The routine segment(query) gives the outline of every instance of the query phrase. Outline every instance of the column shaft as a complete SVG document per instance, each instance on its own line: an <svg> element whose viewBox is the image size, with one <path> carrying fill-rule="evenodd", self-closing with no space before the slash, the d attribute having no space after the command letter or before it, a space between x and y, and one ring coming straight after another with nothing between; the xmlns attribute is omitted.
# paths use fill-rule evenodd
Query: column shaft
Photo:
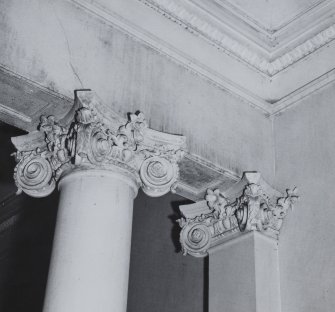
<svg viewBox="0 0 335 312"><path fill-rule="evenodd" d="M95 170L73 172L63 178L60 182L60 200L47 288L43 312L126 312L130 253L132 220L133 200L137 193L137 187L131 178L119 173Z"/></svg>
<svg viewBox="0 0 335 312"><path fill-rule="evenodd" d="M246 311L253 312L281 312L280 297L280 288L277 241L255 231L252 231L210 250L209 259L209 312L219 312L223 311L236 312Z"/></svg>

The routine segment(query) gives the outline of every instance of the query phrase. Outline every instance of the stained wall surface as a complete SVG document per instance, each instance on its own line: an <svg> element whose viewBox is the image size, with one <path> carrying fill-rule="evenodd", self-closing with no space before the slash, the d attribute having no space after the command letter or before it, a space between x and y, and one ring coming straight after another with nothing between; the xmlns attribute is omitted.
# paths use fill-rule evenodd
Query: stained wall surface
<svg viewBox="0 0 335 312"><path fill-rule="evenodd" d="M294 211L290 212L283 225L279 247L280 272L281 278L282 312L329 312L334 311L335 301L335 270L334 261L335 257L334 230L335 208L334 210L335 194L333 190L335 179L335 140L334 131L335 109L334 103L335 89L332 85L308 98L295 107L276 117L274 126L275 132L276 156L276 184L281 188L298 185L301 198Z"/></svg>
<svg viewBox="0 0 335 312"><path fill-rule="evenodd" d="M141 192L135 201L130 270L129 286L128 307L127 312L153 312L157 311L164 312L176 311L185 312L202 312L207 311L207 282L206 278L207 270L206 263L203 258L196 258L182 255L179 242L179 227L176 221L180 216L178 209L178 204L191 203L176 195L168 194L160 198L151 198Z"/></svg>
<svg viewBox="0 0 335 312"><path fill-rule="evenodd" d="M240 174L244 171L253 170L260 170L269 181L273 176L273 152L271 138L271 121L260 112L224 90L222 90L178 64L178 62L163 55L121 31L117 30L115 26L76 6L74 1L64 1L36 0L26 1L16 0L10 1L0 0L0 42L0 65L49 89L73 99L73 90L83 88L91 88L118 113L124 116L128 112L143 110L152 128L166 132L187 135L190 152L202 157L216 164Z"/></svg>

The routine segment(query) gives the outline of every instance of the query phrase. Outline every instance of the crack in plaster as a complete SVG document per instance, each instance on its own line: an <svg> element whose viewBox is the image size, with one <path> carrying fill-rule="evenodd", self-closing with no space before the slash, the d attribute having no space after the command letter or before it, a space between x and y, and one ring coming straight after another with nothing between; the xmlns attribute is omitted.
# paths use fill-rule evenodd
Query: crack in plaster
<svg viewBox="0 0 335 312"><path fill-rule="evenodd" d="M72 59L73 59L71 50L67 34L62 22L57 14L55 10L53 11L56 13L54 13L59 25L60 25L61 28L65 39L69 57L69 65L73 73L79 82L82 88L84 88L82 81L79 76L78 71L74 65Z"/></svg>

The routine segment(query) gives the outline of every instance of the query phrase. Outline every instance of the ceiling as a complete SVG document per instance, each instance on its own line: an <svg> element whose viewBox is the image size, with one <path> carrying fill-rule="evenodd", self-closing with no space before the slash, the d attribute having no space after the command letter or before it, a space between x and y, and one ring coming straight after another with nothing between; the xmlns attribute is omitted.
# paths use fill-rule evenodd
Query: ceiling
<svg viewBox="0 0 335 312"><path fill-rule="evenodd" d="M205 21L210 25L220 28L226 35L238 40L243 44L247 45L248 39L254 42L254 48L260 53L269 61L273 61L281 55L326 28L332 25L333 20L334 6L333 1L326 0L268 1L260 0L252 1L244 1L210 0L206 1L198 0L183 0L178 3L198 17ZM178 14L176 10L171 10L171 5L166 5L166 0L148 0L154 5L159 6L171 14ZM196 27L194 21L189 23ZM232 34L233 29L236 33ZM274 73L269 72L270 76Z"/></svg>
<svg viewBox="0 0 335 312"><path fill-rule="evenodd" d="M314 92L335 81L335 0L253 0L112 0L64 0L63 2L89 14L93 20L97 18L103 22L119 29L194 73L220 88L225 90L260 110L267 116L275 115L297 103ZM22 39L23 44L28 44L35 39L26 35ZM31 23L37 27L43 22L38 20ZM13 16L23 14L14 9ZM51 38L48 45L51 49L53 42ZM61 13L55 22L59 24ZM81 41L79 37L71 40ZM4 16L4 25L6 25L6 16ZM59 66L65 66L63 61ZM17 39L12 37L13 43ZM55 17L51 14L50 20ZM57 66L52 63L52 68Z"/></svg>
<svg viewBox="0 0 335 312"><path fill-rule="evenodd" d="M245 19L247 23L258 25L258 26L271 34L277 31L291 23L298 18L326 2L326 0L284 0L280 1L272 0L256 0L252 1L244 0L239 0L235 1L229 0L219 0L201 1L193 0L194 3L198 2L207 5L211 2L219 9L220 7L243 19Z"/></svg>
<svg viewBox="0 0 335 312"><path fill-rule="evenodd" d="M219 86L235 94L270 115L278 113L334 80L335 54L335 0L285 0L281 1L263 0L248 1L244 0L138 0L116 1L98 0L94 1L74 0L78 5L108 19L152 46Z"/></svg>

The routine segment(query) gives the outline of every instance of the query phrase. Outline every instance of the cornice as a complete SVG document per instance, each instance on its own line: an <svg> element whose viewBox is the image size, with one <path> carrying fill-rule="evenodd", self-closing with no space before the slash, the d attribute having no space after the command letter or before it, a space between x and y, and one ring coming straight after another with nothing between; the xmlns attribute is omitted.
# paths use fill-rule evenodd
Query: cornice
<svg viewBox="0 0 335 312"><path fill-rule="evenodd" d="M293 23L299 22L303 18L312 13L313 14L318 10L327 9L332 2L332 0L320 0L316 3L313 3L309 6L300 11L297 12L287 18L280 23L271 27L267 25L263 24L252 17L245 11L237 6L234 1L224 0L213 0L214 2L228 10L231 13L237 16L241 20L247 23L251 26L263 31L270 36L272 36L276 33L283 31L287 28Z"/></svg>
<svg viewBox="0 0 335 312"><path fill-rule="evenodd" d="M145 4L184 28L191 33L201 37L211 44L224 52L241 60L255 69L271 77L292 65L320 48L335 39L335 23L304 41L271 61L271 54L275 54L275 50L266 57L252 50L248 41L242 43L231 36L222 30L203 18L199 15L195 14L175 0L138 0Z"/></svg>
<svg viewBox="0 0 335 312"><path fill-rule="evenodd" d="M279 114L299 104L302 100L320 90L335 82L335 69L333 69L304 86L293 92L284 97L270 107L269 116L274 116Z"/></svg>
<svg viewBox="0 0 335 312"><path fill-rule="evenodd" d="M261 111L263 114L268 115L270 111L268 102L244 86L237 83L233 80L228 78L220 72L205 64L174 45L155 35L140 25L136 21L124 16L125 7L121 4L117 6L118 12L110 10L98 4L96 1L92 2L85 0L66 0L75 4L82 9L94 15L105 23L125 33L135 40L143 43L151 48L158 53L163 55L175 63L182 66L194 74L208 81L219 88L224 90L248 104ZM252 78L248 81L252 82L256 79L257 74L250 70ZM233 66L242 66L238 60ZM141 0L134 0L134 1L139 3ZM226 55L231 60L231 56Z"/></svg>
<svg viewBox="0 0 335 312"><path fill-rule="evenodd" d="M134 40L149 47L169 60L218 88L227 92L241 101L241 105L249 105L258 110L267 117L283 111L299 103L302 99L334 81L335 77L331 72L335 65L332 56L335 51L335 41L324 44L334 32L334 25L328 33L326 31L321 35L305 45L313 49L313 42L324 47L317 49L318 53L311 53L302 45L299 52L293 57L299 57L305 53L310 53L289 66L272 77L265 74L240 61L235 57L231 57L232 53L223 53L211 45L189 32L183 30L180 26L165 19L138 0L132 0L133 11L129 12L129 5L119 0L115 0L108 8L101 5L100 1L66 0L96 19L107 27L112 27L124 33ZM23 111L16 109L14 112L11 106L1 102L0 115L4 120L20 128L30 131L34 129L38 116L48 111L50 107L61 107L63 102L71 102L64 95L53 92L46 87L10 71L6 65L0 65L0 70L13 77L13 80L21 80L32 85L32 89L40 90L44 93L48 93L54 100L43 101L47 104L34 115L28 115ZM151 30L152 25L162 26ZM200 49L192 49L195 45ZM134 16L134 11L139 13Z"/></svg>

